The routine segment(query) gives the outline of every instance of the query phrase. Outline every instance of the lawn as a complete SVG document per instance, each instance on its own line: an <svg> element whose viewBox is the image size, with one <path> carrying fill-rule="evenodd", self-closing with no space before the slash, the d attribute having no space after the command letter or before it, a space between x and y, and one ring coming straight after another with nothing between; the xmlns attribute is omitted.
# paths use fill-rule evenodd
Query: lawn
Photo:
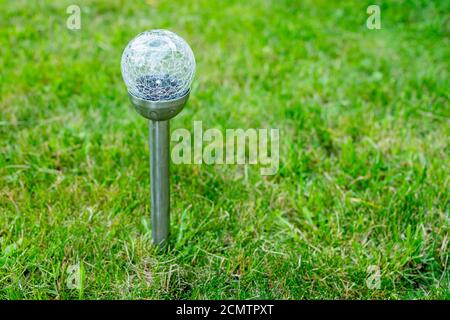
<svg viewBox="0 0 450 320"><path fill-rule="evenodd" d="M0 299L230 299L449 299L449 121L450 1L375 1L381 8L381 30L368 30L366 8L374 1L255 1L159 1L0 1ZM171 131L182 128L192 129L193 121L203 121L203 128L280 128L280 168L274 176L260 176L259 166L229 165L171 165L171 237L165 251L151 245L150 192L147 122L132 109L120 71L120 57L128 41L140 32L157 28L169 29L181 35L190 44L196 57L197 69L189 104L171 123ZM68 30L66 7L76 3L81 9L81 30Z"/></svg>

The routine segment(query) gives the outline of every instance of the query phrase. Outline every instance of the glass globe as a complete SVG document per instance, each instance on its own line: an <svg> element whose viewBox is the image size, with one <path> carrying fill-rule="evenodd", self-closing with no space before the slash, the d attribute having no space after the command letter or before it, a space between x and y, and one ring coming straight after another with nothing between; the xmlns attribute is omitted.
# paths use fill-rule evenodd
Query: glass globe
<svg viewBox="0 0 450 320"><path fill-rule="evenodd" d="M152 30L141 33L128 43L122 55L121 64L122 75L129 92L133 95L139 98L152 101L164 101L176 99L186 94L191 85L195 71L195 60L194 55L190 47L181 37L174 33L166 30Z"/></svg>

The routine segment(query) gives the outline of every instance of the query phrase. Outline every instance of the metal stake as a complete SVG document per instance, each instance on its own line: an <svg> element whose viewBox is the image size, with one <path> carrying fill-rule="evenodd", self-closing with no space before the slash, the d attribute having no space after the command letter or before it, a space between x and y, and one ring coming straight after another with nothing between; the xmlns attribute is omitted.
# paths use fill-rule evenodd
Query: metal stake
<svg viewBox="0 0 450 320"><path fill-rule="evenodd" d="M137 112L149 120L149 138L150 160L151 195L152 235L154 244L158 245L162 247L166 244L169 234L170 216L170 204L169 173L170 153L169 120L177 115L184 107L190 95L190 89L185 94L178 98L172 100L162 101L150 101L135 96L129 92L129 97Z"/></svg>
<svg viewBox="0 0 450 320"><path fill-rule="evenodd" d="M150 120L149 125L150 166L151 192L152 237L155 244L162 246L166 243L169 233L170 217L169 213L170 209L170 198L169 165L169 147L170 143L169 136L169 120L161 121L156 121Z"/></svg>

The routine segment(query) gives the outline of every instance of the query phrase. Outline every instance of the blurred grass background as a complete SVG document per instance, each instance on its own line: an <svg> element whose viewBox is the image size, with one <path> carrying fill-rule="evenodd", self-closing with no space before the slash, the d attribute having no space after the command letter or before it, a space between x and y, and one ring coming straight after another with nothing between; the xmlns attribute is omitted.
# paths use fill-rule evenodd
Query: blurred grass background
<svg viewBox="0 0 450 320"><path fill-rule="evenodd" d="M0 299L116 299L223 298L248 299L449 298L449 222L448 209L449 148L448 65L449 57L450 1L256 1L44 1L0 1ZM172 234L168 250L161 253L151 246L147 123L131 108L120 73L120 56L127 42L143 30L165 28L180 34L191 46L197 59L197 72L189 105L171 124L173 128L192 128L193 120L203 120L203 128L280 128L280 168L276 176L261 177L257 167L172 165ZM366 7L371 4L380 4L382 30L366 29ZM81 7L81 31L66 29L67 7L73 3ZM380 267L381 285L378 290L367 287L369 266ZM69 286L75 269L81 280L77 288Z"/></svg>

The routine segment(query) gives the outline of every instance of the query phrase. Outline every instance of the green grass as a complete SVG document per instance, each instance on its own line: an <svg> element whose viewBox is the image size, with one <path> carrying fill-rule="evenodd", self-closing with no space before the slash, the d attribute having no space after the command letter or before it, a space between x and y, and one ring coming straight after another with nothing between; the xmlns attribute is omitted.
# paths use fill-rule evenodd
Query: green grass
<svg viewBox="0 0 450 320"><path fill-rule="evenodd" d="M206 1L52 1L40 2L0 0L0 299L171 299L175 298L296 299L397 299L434 298L449 299L449 130L449 1L375 1L381 5L382 30L368 30L365 26L367 6L374 1ZM131 107L120 72L120 56L127 42L142 30L164 28L177 32L189 42L196 56L197 71L190 102L183 112L172 121L172 128L191 128L194 120L202 120L204 128L280 128L280 168L276 176L260 177L258 167L191 165L172 165L171 236L168 249L161 253L151 245L147 124ZM82 8L82 28L78 32L66 29L66 7L74 2ZM379 266L381 274L381 289L369 289L366 283L368 266ZM72 266L79 264L83 280L78 288L69 287Z"/></svg>

